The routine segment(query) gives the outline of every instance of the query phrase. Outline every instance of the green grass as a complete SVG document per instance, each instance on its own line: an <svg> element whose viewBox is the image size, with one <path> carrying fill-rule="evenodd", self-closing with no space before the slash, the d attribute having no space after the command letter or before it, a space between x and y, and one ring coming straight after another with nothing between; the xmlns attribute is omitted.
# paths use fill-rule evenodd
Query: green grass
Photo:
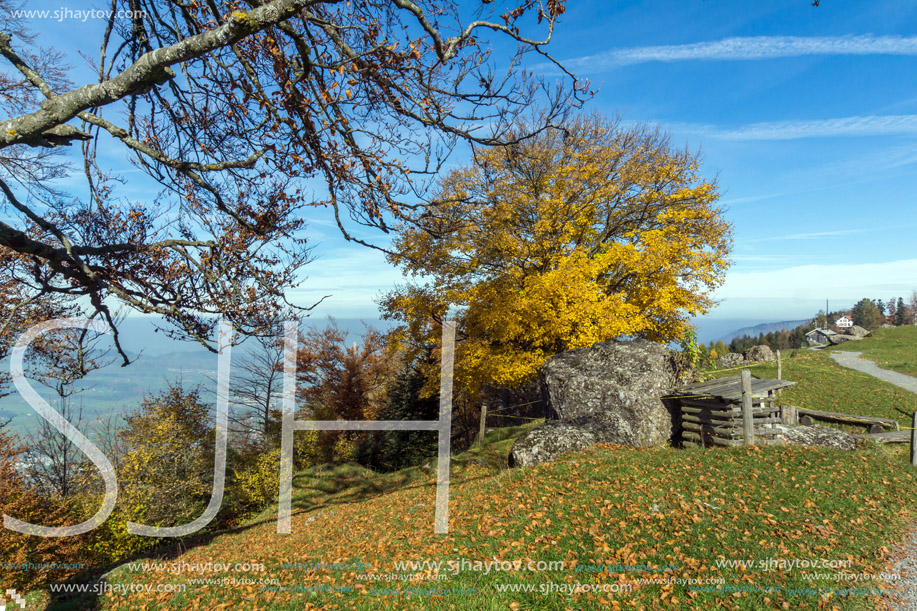
<svg viewBox="0 0 917 611"><path fill-rule="evenodd" d="M418 468L381 476L350 465L299 473L292 535L276 535L276 513L270 512L241 532L223 535L176 558L182 562L263 562L266 573L180 574L115 571L111 583L187 584L186 593L142 595L148 609L476 609L761 609L867 609L874 601L863 595L824 598L790 588L849 588L851 583L829 579L805 580L802 569L717 568L717 560L850 560L846 573L875 573L884 568L884 547L892 546L915 509L917 472L877 447L857 452L791 447L679 450L665 447L646 450L604 445L565 455L556 463L510 471L503 466L514 437L533 424L489 436L487 443L453 459L450 534L433 535L434 478ZM520 570L481 572L440 570L442 580L401 583L357 579L365 571L284 569L284 562L365 562L378 576L396 573L394 561L564 560L565 569L540 572ZM262 584L220 585L190 584L189 579L219 577L273 580L285 586L350 587L350 592L310 594L262 591ZM639 584L638 578L723 578L727 585L782 589L778 591L727 593L690 591L687 584ZM540 594L538 588L579 584L615 584L634 588L628 593ZM679 565L673 572L580 572L576 565ZM385 587L407 592L409 587L475 591L474 596L377 595ZM134 609L139 599L111 593L96 601L99 609ZM498 585L534 584L535 592L499 592Z"/></svg>
<svg viewBox="0 0 917 611"><path fill-rule="evenodd" d="M857 611L874 607L874 596L826 594L825 589L875 588L880 582L839 581L823 569L815 580L806 579L802 568L717 567L723 560L849 560L842 574L875 574L887 568L887 550L895 545L917 509L917 471L906 466L906 448L869 447L855 452L786 446L727 449L630 448L603 445L567 455L554 463L524 470L507 470L506 458L514 439L535 424L490 432L483 444L453 458L449 535L433 535L435 463L382 475L353 464L316 467L295 475L293 534L276 535L276 507L266 511L246 526L182 553L173 562L265 563L265 573L201 573L133 572L122 566L109 577L110 583L136 585L181 584L188 588L184 593L113 594L50 604L47 609L135 609L141 601L149 609L441 609L472 610L523 609L833 609ZM814 409L896 418L907 426L906 412L917 409L917 395L836 364L827 352L803 350L784 354L783 374L798 385L783 391L780 401ZM564 561L564 568L551 571L451 571L448 563L438 572L407 571L422 579L410 582L358 579L366 573L384 577L397 572L395 561ZM880 332L875 339L842 346L887 355L906 367L911 329ZM646 579L723 579L727 586L758 591L728 592L693 591L686 583L640 583ZM628 592L541 593L539 589L571 586L609 584L633 588ZM613 565L679 565L675 570L583 572L576 566ZM283 565L284 563L366 563L372 570L306 570ZM265 590L265 586L351 588L347 591L299 593ZM750 367L757 377L776 377L775 363ZM474 590L474 595L419 595L434 589L453 591ZM249 580L241 583L191 583L199 578ZM505 592L499 586L530 584L535 591Z"/></svg>
<svg viewBox="0 0 917 611"><path fill-rule="evenodd" d="M872 336L860 341L847 342L831 349L862 352L862 358L873 361L880 367L917 377L917 324L893 328L883 328L875 330Z"/></svg>
<svg viewBox="0 0 917 611"><path fill-rule="evenodd" d="M354 463L316 466L299 472L294 476L291 506L296 509L309 511L329 506L360 501L384 494L428 484L437 464L436 458L428 462L429 468L413 467L390 473L378 473ZM452 458L451 480L456 481L477 476L480 466L496 472L506 466L508 453L513 442L521 433L543 423L541 419L530 424L493 430L487 433L484 444L476 446ZM276 519L276 508L271 508L262 513L255 521L263 519Z"/></svg>
<svg viewBox="0 0 917 611"><path fill-rule="evenodd" d="M825 350L799 350L782 353L783 379L796 382L795 386L782 390L780 396L780 402L803 408L896 419L901 426L910 426L910 417L906 415L917 409L917 395L868 375L838 365ZM760 378L776 378L777 363L763 363L749 367L753 375ZM720 376L736 375L737 371L721 371L711 375ZM839 427L862 432L861 428ZM864 344L868 340L863 340L856 345Z"/></svg>

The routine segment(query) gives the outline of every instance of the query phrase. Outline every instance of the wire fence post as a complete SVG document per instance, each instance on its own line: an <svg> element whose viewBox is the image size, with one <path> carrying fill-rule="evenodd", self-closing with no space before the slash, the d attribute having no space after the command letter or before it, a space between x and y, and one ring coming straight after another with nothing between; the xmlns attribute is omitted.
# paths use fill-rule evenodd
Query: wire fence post
<svg viewBox="0 0 917 611"><path fill-rule="evenodd" d="M917 468L917 411L915 411L912 417L911 443L910 456L911 465Z"/></svg>

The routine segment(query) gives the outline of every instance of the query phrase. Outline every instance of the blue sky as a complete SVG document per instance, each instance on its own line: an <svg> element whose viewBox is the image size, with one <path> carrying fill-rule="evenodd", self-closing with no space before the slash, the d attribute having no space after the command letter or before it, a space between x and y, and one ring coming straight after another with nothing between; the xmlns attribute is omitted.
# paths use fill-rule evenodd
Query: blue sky
<svg viewBox="0 0 917 611"><path fill-rule="evenodd" d="M674 143L703 151L706 175L717 176L735 233L734 264L718 296L723 303L701 323L702 337L746 323L803 318L813 315L827 298L838 307L849 306L862 296L887 299L908 294L917 287L917 258L912 241L917 229L917 81L917 5L891 1L843 2L824 0L818 9L803 0L742 3L655 0L619 2L570 2L549 51L600 89L588 106L610 113L622 112L625 121L656 122L671 132ZM347 318L375 318L374 298L400 280L399 272L388 267L380 254L344 243L327 217L310 219L309 235L316 241L319 260L308 269L309 278L294 296L302 305L330 292L332 296L316 312ZM78 48L96 55L99 23L45 22L40 25L40 40L64 50L77 71L84 69ZM129 187L139 196L151 187L134 172L128 171ZM59 8L62 2L31 2L29 8ZM111 167L127 169L118 152L112 151ZM533 56L531 68L551 74L550 66L539 66ZM505 46L496 47L497 62Z"/></svg>
<svg viewBox="0 0 917 611"><path fill-rule="evenodd" d="M917 66L917 7L899 2L825 2L817 9L800 0L757 3L661 2L571 4L553 54L601 86L593 104L608 113L620 109L628 120L657 122L671 131L674 141L703 149L707 175L717 175L735 232L734 264L719 295L724 301L711 318L777 320L806 317L828 300L843 307L864 296L887 299L917 289L917 260L912 242L917 226L914 195L917 179L917 88L911 76Z"/></svg>

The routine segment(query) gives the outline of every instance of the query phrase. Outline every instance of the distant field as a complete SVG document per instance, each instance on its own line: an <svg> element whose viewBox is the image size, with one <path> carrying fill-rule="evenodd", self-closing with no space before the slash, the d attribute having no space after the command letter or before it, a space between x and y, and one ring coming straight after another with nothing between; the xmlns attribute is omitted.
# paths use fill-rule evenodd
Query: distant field
<svg viewBox="0 0 917 611"><path fill-rule="evenodd" d="M92 422L98 418L105 419L108 414L123 414L135 409L142 398L165 389L168 385L180 382L187 389L199 388L203 399L212 402L215 386L208 377L215 376L217 357L205 351L191 351L156 355L143 355L128 367L121 367L117 361L89 374L81 384L84 390L74 395L73 401L82 406L84 429L88 431ZM11 430L19 434L25 434L35 429L40 418L15 390L7 396L0 398L0 420L12 418ZM33 383L38 393L56 407L56 402L51 392L37 384ZM8 361L0 362L0 367L9 367Z"/></svg>
<svg viewBox="0 0 917 611"><path fill-rule="evenodd" d="M896 410L912 413L917 407L917 395L862 373L842 367L833 361L827 351L798 350L788 351L782 355L784 379L797 382L796 386L781 391L781 401L803 408L897 419L901 426L910 426L910 417ZM749 368L754 376L761 378L776 378L776 362L753 366ZM714 373L718 376L737 375L737 371ZM856 346L865 345L867 340L856 342Z"/></svg>
<svg viewBox="0 0 917 611"><path fill-rule="evenodd" d="M860 341L848 342L831 349L849 351L862 352L862 358L873 361L880 367L917 377L917 325L909 325L900 327L879 329L874 332L873 336Z"/></svg>

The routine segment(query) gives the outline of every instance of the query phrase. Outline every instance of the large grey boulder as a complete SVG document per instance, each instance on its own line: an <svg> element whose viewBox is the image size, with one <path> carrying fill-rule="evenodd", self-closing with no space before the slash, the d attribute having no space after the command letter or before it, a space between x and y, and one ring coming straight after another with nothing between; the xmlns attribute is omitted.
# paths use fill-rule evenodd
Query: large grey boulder
<svg viewBox="0 0 917 611"><path fill-rule="evenodd" d="M745 362L745 358L742 354L736 353L728 353L721 356L717 359L717 366L722 369L727 369L742 366Z"/></svg>
<svg viewBox="0 0 917 611"><path fill-rule="evenodd" d="M855 325L846 329L846 334L852 336L861 338L870 336L872 334L868 330L860 326Z"/></svg>
<svg viewBox="0 0 917 611"><path fill-rule="evenodd" d="M858 341L863 339L862 337L854 335L846 335L836 334L828 337L829 344L834 345L838 345L848 341Z"/></svg>
<svg viewBox="0 0 917 611"><path fill-rule="evenodd" d="M857 438L850 434L833 428L820 426L807 426L801 425L797 426L775 425L778 437L783 439L785 443L814 447L827 447L845 450L854 450L857 446Z"/></svg>
<svg viewBox="0 0 917 611"><path fill-rule="evenodd" d="M754 362L771 361L776 361L776 357L770 347L762 344L753 347L745 351L743 355L746 361Z"/></svg>
<svg viewBox="0 0 917 611"><path fill-rule="evenodd" d="M587 429L601 442L623 444L642 447L659 445L668 442L672 436L673 418L662 397L687 380L686 373L673 352L664 345L644 340L618 342L612 341L597 343L591 347L571 350L553 356L542 367L540 380L543 398L549 409L561 422Z"/></svg>
<svg viewBox="0 0 917 611"><path fill-rule="evenodd" d="M530 431L519 438L515 441L510 452L509 467L526 467L552 461L566 452L580 450L596 443L597 439L593 433L583 428L554 421Z"/></svg>
<svg viewBox="0 0 917 611"><path fill-rule="evenodd" d="M674 388L691 380L690 368L664 345L644 340L620 342L611 341L560 353L549 359L542 367L539 380L543 398L553 418L545 425L533 430L516 440L509 456L510 466L529 466L553 460L565 452L581 449L598 442L645 446L659 445L670 441L673 431L673 417L668 405L662 398L670 394Z"/></svg>

